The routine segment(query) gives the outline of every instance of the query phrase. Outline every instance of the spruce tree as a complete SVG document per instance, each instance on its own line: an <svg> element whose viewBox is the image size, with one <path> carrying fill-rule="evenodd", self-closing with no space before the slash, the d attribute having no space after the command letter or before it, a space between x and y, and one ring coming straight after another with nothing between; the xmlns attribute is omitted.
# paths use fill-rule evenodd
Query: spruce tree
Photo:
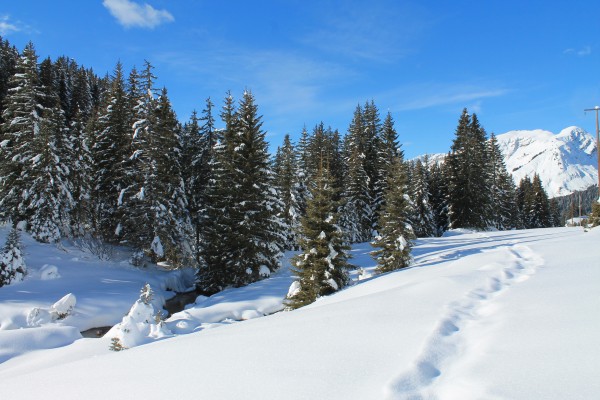
<svg viewBox="0 0 600 400"><path fill-rule="evenodd" d="M126 166L130 156L130 142L131 112L129 108L129 100L126 92L121 62L117 64L110 80L110 87L107 92L95 120L89 122L96 129L92 134L94 138L92 149L92 155L95 167L95 177L93 190L94 216L95 231L105 240L113 243L119 241L123 230L123 203L126 189L129 185Z"/></svg>
<svg viewBox="0 0 600 400"><path fill-rule="evenodd" d="M32 145L35 136L39 133L44 111L43 102L44 94L40 87L37 66L37 56L33 45L30 41L26 46L17 62L15 74L10 77L8 84L8 90L5 100L5 106L2 116L0 156L2 160L0 164L0 209L4 219L10 219L15 223L28 219L26 207L23 201L23 194L27 192L30 183L27 178L27 173L31 160L34 156Z"/></svg>
<svg viewBox="0 0 600 400"><path fill-rule="evenodd" d="M286 232L286 248L293 250L298 249L298 234L302 210L300 209L299 200L302 195L299 179L299 172L297 156L295 149L290 139L289 135L286 135L282 146L278 148L275 157L273 167L275 178L275 185L280 195L283 206L281 218L287 227Z"/></svg>
<svg viewBox="0 0 600 400"><path fill-rule="evenodd" d="M296 309L311 303L320 297L336 292L348 284L347 270L351 267L348 263L348 248L344 243L341 230L337 225L339 217L337 212L336 195L333 181L326 167L321 167L310 190L311 196L307 203L307 214L302 220L300 247L303 251L292 260L293 271L298 279L290 289L285 302L287 309Z"/></svg>
<svg viewBox="0 0 600 400"><path fill-rule="evenodd" d="M3 121L3 117L2 117L6 104L5 100L8 93L10 79L16 73L16 67L19 57L19 51L7 41L0 38L0 127Z"/></svg>
<svg viewBox="0 0 600 400"><path fill-rule="evenodd" d="M8 235L7 240L3 249L0 253L0 287L15 282L21 281L27 273L27 269L22 252L19 232L14 226Z"/></svg>
<svg viewBox="0 0 600 400"><path fill-rule="evenodd" d="M515 189L513 179L506 170L504 159L499 148L495 135L492 133L487 145L487 163L488 181L490 197L487 219L491 225L500 230L505 230L517 227L518 223L515 217L517 213L515 202Z"/></svg>
<svg viewBox="0 0 600 400"><path fill-rule="evenodd" d="M341 224L348 240L351 243L364 242L371 239L373 227L373 201L371 195L373 192L370 186L370 180L367 172L365 160L366 156L364 151L365 144L361 143L364 139L363 135L365 130L361 109L357 107L354 118L346 138L345 148L346 158L346 166L347 170L344 182L344 189L342 197L344 201L342 208Z"/></svg>
<svg viewBox="0 0 600 400"><path fill-rule="evenodd" d="M24 205L28 219L28 226L33 238L41 242L58 242L62 236L67 236L70 232L70 213L73 207L72 187L69 177L68 162L60 156L61 150L64 155L67 145L63 141L66 129L63 110L57 104L54 108L50 109L46 118L42 121L39 132L34 138L32 145L32 155L31 164L27 170L23 172L23 176L29 183L27 194Z"/></svg>
<svg viewBox="0 0 600 400"><path fill-rule="evenodd" d="M409 205L409 199L407 193L406 167L401 157L396 157L388 176L387 189L384 195L384 204L381 211L380 220L380 229L379 234L372 243L376 250L371 253L378 263L377 271L383 273L406 267L411 263L411 250L413 245L414 235L413 230L409 222L407 213Z"/></svg>
<svg viewBox="0 0 600 400"><path fill-rule="evenodd" d="M459 120L452 146L452 150L447 159L445 166L447 170L448 186L449 219L451 228L468 228L483 229L487 227L489 222L487 219L490 199L488 188L486 150L486 135L475 114L471 116L465 108Z"/></svg>
<svg viewBox="0 0 600 400"><path fill-rule="evenodd" d="M430 199L431 201L436 231L435 232L436 236L441 236L444 232L448 230L449 225L448 216L448 187L445 173L446 169L441 167L439 163L433 162L429 167L429 175L430 179L429 186L431 195Z"/></svg>
<svg viewBox="0 0 600 400"><path fill-rule="evenodd" d="M222 116L226 125L222 144L216 146L211 179L207 190L206 203L203 219L203 247L201 251L202 264L198 272L197 285L200 290L209 293L221 290L228 286L238 287L259 280L277 269L284 241L283 233L285 226L279 217L282 207L273 184L273 176L270 168L268 151L261 120L252 94L247 90L240 101L238 109L234 111L232 97L227 97Z"/></svg>
<svg viewBox="0 0 600 400"><path fill-rule="evenodd" d="M429 237L437 235L434 217L433 207L430 200L431 196L429 185L430 180L429 176L429 172L426 166L427 162L427 157L424 164L420 159L415 162L411 176L410 193L410 197L412 201L412 214L411 218L414 234L418 237Z"/></svg>

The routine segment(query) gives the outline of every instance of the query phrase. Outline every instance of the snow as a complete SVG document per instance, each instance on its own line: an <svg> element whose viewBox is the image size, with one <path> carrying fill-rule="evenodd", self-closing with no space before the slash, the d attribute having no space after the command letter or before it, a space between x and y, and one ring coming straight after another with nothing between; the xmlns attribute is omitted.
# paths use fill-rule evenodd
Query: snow
<svg viewBox="0 0 600 400"><path fill-rule="evenodd" d="M584 190L598 182L597 160L597 152L595 139L581 128L572 126L564 129L556 135L551 132L542 130L522 131L511 131L497 136L498 144L504 156L507 170L511 172L516 183L526 176L533 177L534 173L539 173L544 188L550 197L564 196L578 190Z"/></svg>
<svg viewBox="0 0 600 400"><path fill-rule="evenodd" d="M288 266L293 253L285 254L284 267L266 279L242 288L231 288L210 297L198 297L195 304L148 330L146 344L117 353L109 351L110 335L97 339L81 339L78 331L99 319L123 323L125 312L136 324L148 320L155 310L136 300L145 281L151 283L156 299L167 295L162 284L174 275L156 268L134 269L125 262L99 262L66 246L64 252L51 245L37 245L24 235L25 257L30 270L38 270L45 262L59 266L62 279L44 281L32 273L21 283L0 288L0 374L3 378L2 398L16 399L47 398L72 399L140 398L151 399L188 397L192 391L205 399L415 399L592 399L600 394L600 347L596 344L600 333L599 260L600 227L586 232L580 228L554 228L523 231L493 232L452 231L444 237L420 239L415 242L412 267L383 275L372 275L376 263L368 255L372 247L365 242L352 248L353 263L362 268L353 274L354 285L296 311L282 312L284 296L297 288ZM71 316L33 328L26 328L26 311L36 307L47 309L67 292L78 297Z"/></svg>
<svg viewBox="0 0 600 400"><path fill-rule="evenodd" d="M514 130L496 136L499 147L503 155L508 172L512 174L514 181L518 185L521 179L528 176L532 179L535 173L539 173L543 186L550 198L568 195L576 191L584 190L598 183L597 156L597 151L595 138L584 130L575 126L570 126L555 134L549 131L539 129L535 130ZM430 154L430 161L440 164L445 158L446 154ZM424 160L425 156L419 156L410 161Z"/></svg>

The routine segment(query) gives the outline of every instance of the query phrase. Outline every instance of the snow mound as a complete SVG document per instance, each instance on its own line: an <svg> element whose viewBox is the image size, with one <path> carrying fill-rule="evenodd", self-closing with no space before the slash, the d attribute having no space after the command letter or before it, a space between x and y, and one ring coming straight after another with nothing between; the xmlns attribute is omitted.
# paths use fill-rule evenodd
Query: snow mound
<svg viewBox="0 0 600 400"><path fill-rule="evenodd" d="M61 276L58 271L58 267L54 265L44 264L40 270L40 279L43 280L51 280L60 278Z"/></svg>

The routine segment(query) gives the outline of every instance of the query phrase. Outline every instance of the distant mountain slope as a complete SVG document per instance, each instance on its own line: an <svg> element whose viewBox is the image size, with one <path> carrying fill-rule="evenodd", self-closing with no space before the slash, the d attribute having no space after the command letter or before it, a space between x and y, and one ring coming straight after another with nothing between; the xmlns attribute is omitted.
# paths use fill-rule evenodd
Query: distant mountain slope
<svg viewBox="0 0 600 400"><path fill-rule="evenodd" d="M545 189L550 197L557 197L566 196L578 191L584 191L598 182L597 159L597 151L595 138L584 130L578 127L572 126L564 129L558 134L543 130L521 130L511 131L497 136L499 147L503 154L507 170L512 174L516 184L526 176L532 177L535 173L539 174ZM428 154L429 161L439 163L444 161L445 154ZM413 159L415 161L419 159L424 160L426 156L420 156Z"/></svg>
<svg viewBox="0 0 600 400"><path fill-rule="evenodd" d="M538 173L549 196L554 197L567 195L575 191L584 190L597 183L598 176L595 138L581 128L572 126L562 130L559 134L554 134L548 131L540 130L525 130L511 131L497 136L499 147L504 155L507 169L513 176L517 183L523 178Z"/></svg>

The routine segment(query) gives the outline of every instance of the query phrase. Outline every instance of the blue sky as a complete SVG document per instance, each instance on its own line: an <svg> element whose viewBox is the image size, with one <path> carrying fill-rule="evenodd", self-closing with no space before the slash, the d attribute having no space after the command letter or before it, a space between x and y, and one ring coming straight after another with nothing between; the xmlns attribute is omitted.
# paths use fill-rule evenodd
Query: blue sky
<svg viewBox="0 0 600 400"><path fill-rule="evenodd" d="M227 89L238 99L245 88L254 92L273 149L280 144L285 132L296 138L305 124L309 129L321 121L345 133L357 104L373 99L383 115L389 110L393 115L406 156L448 151L462 108L476 112L486 130L497 134L516 129L544 129L556 132L573 124L592 132L596 129L593 114L585 115L582 109L600 105L600 1L466 1L403 1L397 0L341 1L257 0L253 1L155 0L21 0L0 3L0 34L20 49L31 39L40 57L66 55L102 75L113 70L118 59L128 71L133 66L141 67L145 58L154 64L159 86L166 86L180 121L187 120L193 109L201 110L208 96L220 107Z"/></svg>

